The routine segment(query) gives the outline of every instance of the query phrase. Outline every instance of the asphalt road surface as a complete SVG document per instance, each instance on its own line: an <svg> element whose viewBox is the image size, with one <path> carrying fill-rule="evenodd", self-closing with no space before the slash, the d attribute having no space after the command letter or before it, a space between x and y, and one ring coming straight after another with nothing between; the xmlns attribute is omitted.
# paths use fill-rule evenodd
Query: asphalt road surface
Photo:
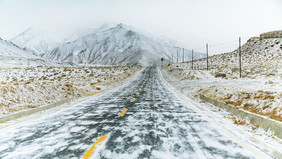
<svg viewBox="0 0 282 159"><path fill-rule="evenodd" d="M220 131L201 116L180 101L165 86L159 76L155 67L148 67L140 74L138 78L121 87L102 96L67 108L54 113L45 115L33 121L27 121L26 124L22 124L1 132L0 137L0 158L10 159L21 159L38 158L51 159L87 158L91 156L95 158L123 158L127 159L136 158L145 159L166 158L171 159L178 158L256 158L253 153L245 149Z"/></svg>

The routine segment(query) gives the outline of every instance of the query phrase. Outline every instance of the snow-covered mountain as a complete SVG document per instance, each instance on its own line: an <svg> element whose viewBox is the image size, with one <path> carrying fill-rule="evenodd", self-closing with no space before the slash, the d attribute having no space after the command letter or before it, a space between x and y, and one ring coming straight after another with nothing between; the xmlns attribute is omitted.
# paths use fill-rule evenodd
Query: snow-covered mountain
<svg viewBox="0 0 282 159"><path fill-rule="evenodd" d="M71 64L60 62L54 62L46 60L41 57L34 55L30 52L29 52L10 42L5 40L2 40L0 37L0 67L6 67L25 66L47 66L45 65L52 66L61 66L66 65L64 66L68 66Z"/></svg>
<svg viewBox="0 0 282 159"><path fill-rule="evenodd" d="M87 34L99 31L108 29L116 25L115 23L106 23L97 28L95 27L83 28L71 29L67 31L63 30L64 31L57 31L61 29L56 28L55 30L49 29L41 29L37 27L31 27L9 40L13 43L17 45L31 53L35 55L42 55L53 50L55 48L61 45L61 44L76 40L78 38L87 35Z"/></svg>
<svg viewBox="0 0 282 159"><path fill-rule="evenodd" d="M44 54L43 57L49 60L71 62L79 64L109 65L151 65L159 63L161 58L164 58L167 62L171 57L173 53L176 58L177 47L181 47L181 45L174 41L163 38L157 38L153 36L146 33L142 33L134 29L123 24L119 24L109 29L106 27L102 27L91 34L81 37L74 41L66 43L58 47L51 51ZM193 58L200 58L206 56L203 54L195 53ZM185 50L186 54L190 54L191 51Z"/></svg>
<svg viewBox="0 0 282 159"><path fill-rule="evenodd" d="M29 28L23 32L10 40L10 41L24 49L31 51L35 54L39 54L38 55L46 53L52 50L56 47L62 42L58 40L57 40L48 34L48 33L38 29L33 28Z"/></svg>

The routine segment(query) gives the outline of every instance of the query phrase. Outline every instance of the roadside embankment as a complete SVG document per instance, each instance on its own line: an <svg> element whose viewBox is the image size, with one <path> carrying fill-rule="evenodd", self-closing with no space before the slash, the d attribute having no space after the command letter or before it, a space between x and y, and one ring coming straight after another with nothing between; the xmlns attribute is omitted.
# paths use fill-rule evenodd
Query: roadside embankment
<svg viewBox="0 0 282 159"><path fill-rule="evenodd" d="M224 109L229 112L233 115L237 116L244 120L248 120L251 124L258 126L262 128L267 132L268 131L272 131L274 134L275 135L281 139L282 139L282 122L277 121L266 117L264 116L253 113L246 111L243 109L239 109L233 106L206 96L202 94L200 94L199 97L206 102L213 104L213 105L218 107Z"/></svg>
<svg viewBox="0 0 282 159"><path fill-rule="evenodd" d="M263 128L266 132L270 130L278 137L282 139L282 127L281 116L282 110L281 99L282 95L281 88L281 78L262 79L264 78L256 79L250 79L246 78L240 79L235 79L217 78L212 75L211 71L182 69L178 67L173 68L169 66L161 67L161 72L166 81L183 94L191 98L204 100L206 102L213 104L218 107L225 110L231 114L237 116L239 119L256 126ZM236 120L233 121L236 125Z"/></svg>

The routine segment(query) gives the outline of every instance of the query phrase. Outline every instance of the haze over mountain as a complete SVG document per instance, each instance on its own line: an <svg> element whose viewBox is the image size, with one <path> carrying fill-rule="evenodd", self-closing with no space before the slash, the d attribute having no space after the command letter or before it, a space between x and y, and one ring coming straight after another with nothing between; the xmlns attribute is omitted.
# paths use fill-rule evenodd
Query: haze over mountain
<svg viewBox="0 0 282 159"><path fill-rule="evenodd" d="M8 41L5 41L0 38L0 66L13 66L32 65L48 65L48 64L52 65L52 63L48 63L43 59L40 57L36 56L29 52Z"/></svg>
<svg viewBox="0 0 282 159"><path fill-rule="evenodd" d="M20 34L10 40L10 41L19 46L23 48L29 49L40 55L41 54L47 53L47 52L52 50L53 49L61 43L61 41L54 38L47 33L41 30L39 30L31 27L29 28Z"/></svg>
<svg viewBox="0 0 282 159"><path fill-rule="evenodd" d="M108 22L97 28L98 27L81 28L73 29L67 30L69 31L58 29L45 29L38 27L30 27L21 33L11 39L10 40L10 41L24 49L29 50L29 52L31 52L36 55L42 55L53 50L53 49L57 47L61 44L76 40L78 38L102 29L108 29L116 25L117 24Z"/></svg>
<svg viewBox="0 0 282 159"><path fill-rule="evenodd" d="M23 49L9 41L3 40L0 37L0 67L12 67L31 66L70 66L74 64L63 62L55 62L48 60L36 55L28 49Z"/></svg>
<svg viewBox="0 0 282 159"><path fill-rule="evenodd" d="M49 60L69 62L80 64L103 65L152 65L160 63L160 59L164 58L167 63L174 53L176 58L177 48L182 46L174 41L169 39L152 36L147 33L142 33L131 27L127 26L123 24L119 24L111 28L107 25L99 28L94 33L84 36L80 37L74 41L65 43L57 47L51 51L44 54L43 57ZM206 56L203 54L195 53L193 58L200 58ZM189 50L185 50L186 56L188 61L190 57L187 57L187 54L191 54Z"/></svg>

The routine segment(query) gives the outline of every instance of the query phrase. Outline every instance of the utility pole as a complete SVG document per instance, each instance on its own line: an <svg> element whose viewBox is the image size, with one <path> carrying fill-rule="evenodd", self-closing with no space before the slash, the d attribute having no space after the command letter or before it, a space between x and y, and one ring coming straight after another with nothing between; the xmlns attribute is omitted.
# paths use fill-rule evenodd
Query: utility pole
<svg viewBox="0 0 282 159"><path fill-rule="evenodd" d="M192 50L192 70L193 68L193 48Z"/></svg>
<svg viewBox="0 0 282 159"><path fill-rule="evenodd" d="M173 62L173 53L172 55L172 64Z"/></svg>
<svg viewBox="0 0 282 159"><path fill-rule="evenodd" d="M207 57L207 71L208 69L208 44L206 44Z"/></svg>
<svg viewBox="0 0 282 159"><path fill-rule="evenodd" d="M240 73L239 71L239 76L241 79L241 37L239 37L239 67Z"/></svg>
<svg viewBox="0 0 282 159"><path fill-rule="evenodd" d="M177 48L177 60L176 60L178 64L178 46Z"/></svg>
<svg viewBox="0 0 282 159"><path fill-rule="evenodd" d="M184 47L183 49L183 64L184 62Z"/></svg>

